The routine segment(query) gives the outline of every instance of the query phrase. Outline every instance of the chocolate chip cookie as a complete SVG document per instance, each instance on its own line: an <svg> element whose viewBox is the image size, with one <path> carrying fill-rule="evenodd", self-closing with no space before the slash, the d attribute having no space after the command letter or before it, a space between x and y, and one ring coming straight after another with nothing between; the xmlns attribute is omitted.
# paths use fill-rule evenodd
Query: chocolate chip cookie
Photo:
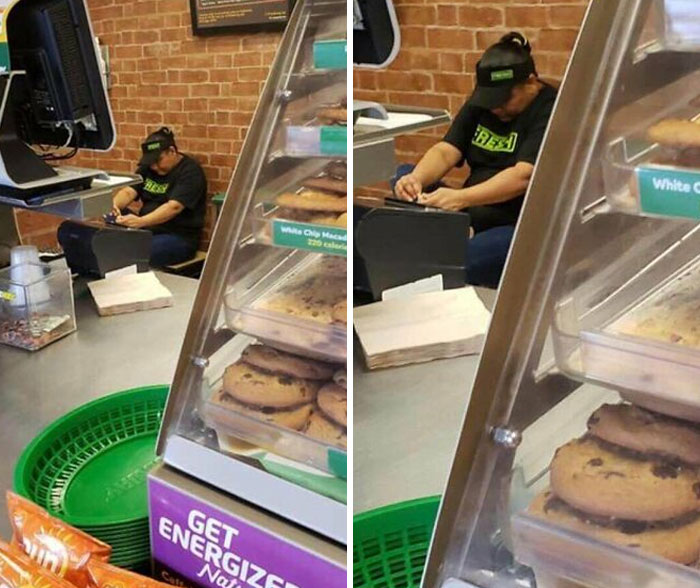
<svg viewBox="0 0 700 588"><path fill-rule="evenodd" d="M317 177L309 178L303 181L303 185L308 189L317 190L324 192L333 192L345 196L347 193L347 184L345 180L341 180L328 176L321 176Z"/></svg>
<svg viewBox="0 0 700 588"><path fill-rule="evenodd" d="M551 465L550 478L552 489L556 495L573 507L592 514L636 520L655 521L675 518L700 509L700 477L695 469L686 468L656 460L650 460L629 456L592 438L585 437L571 442L557 450Z"/></svg>
<svg viewBox="0 0 700 588"><path fill-rule="evenodd" d="M326 381L331 378L335 372L335 366L327 363L281 351L266 345L251 345L243 351L242 358L244 362L266 372L291 376L297 378Z"/></svg>
<svg viewBox="0 0 700 588"><path fill-rule="evenodd" d="M243 362L239 362L228 367L225 372L223 380L223 390L234 399L249 406L277 408L288 408L314 401L321 385L320 382L286 375L267 373Z"/></svg>
<svg viewBox="0 0 700 588"><path fill-rule="evenodd" d="M285 409L278 409L270 407L255 407L244 404L235 400L232 396L222 389L212 397L212 402L218 405L264 422L295 430L301 430L306 426L313 409L313 403L308 403Z"/></svg>
<svg viewBox="0 0 700 588"><path fill-rule="evenodd" d="M328 383L322 387L318 394L317 401L319 407L324 414L328 418L338 425L347 428L347 391L343 388L334 383Z"/></svg>
<svg viewBox="0 0 700 588"><path fill-rule="evenodd" d="M347 324L347 299L341 301L334 305L332 313L333 320L338 323Z"/></svg>
<svg viewBox="0 0 700 588"><path fill-rule="evenodd" d="M656 143L667 146L680 147L700 147L700 124L689 120L673 119L667 119L661 121L648 129L647 134L648 139Z"/></svg>
<svg viewBox="0 0 700 588"><path fill-rule="evenodd" d="M335 212L342 213L347 211L347 197L316 190L303 190L298 193L283 193L277 197L276 202L279 206L297 209L330 212Z"/></svg>
<svg viewBox="0 0 700 588"><path fill-rule="evenodd" d="M346 430L334 423L329 419L319 410L315 410L312 414L308 422L304 431L308 436L339 447L347 448L347 437Z"/></svg>
<svg viewBox="0 0 700 588"><path fill-rule="evenodd" d="M651 523L629 520L606 519L587 515L570 507L551 492L547 491L538 495L527 511L532 515L603 541L657 555L681 564L690 565L700 558L700 516L694 513L684 518L658 523Z"/></svg>
<svg viewBox="0 0 700 588"><path fill-rule="evenodd" d="M335 305L347 298L347 285L345 275L334 275L330 273L323 273L310 276L288 284L282 289L259 303L261 308L326 324L334 323L333 313Z"/></svg>
<svg viewBox="0 0 700 588"><path fill-rule="evenodd" d="M673 461L677 461L700 467L700 425L683 421L655 413L630 404L613 405L607 404L595 411L588 421L588 429L590 434L609 443L629 449L648 456L654 456Z"/></svg>

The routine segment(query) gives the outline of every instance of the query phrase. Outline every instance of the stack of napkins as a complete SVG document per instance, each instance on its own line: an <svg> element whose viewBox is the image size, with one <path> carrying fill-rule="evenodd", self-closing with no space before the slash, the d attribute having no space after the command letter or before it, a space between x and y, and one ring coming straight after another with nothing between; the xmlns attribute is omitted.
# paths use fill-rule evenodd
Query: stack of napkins
<svg viewBox="0 0 700 588"><path fill-rule="evenodd" d="M427 293L387 300L354 309L354 326L370 369L402 365L479 353L483 345L491 315L472 287Z"/></svg>
<svg viewBox="0 0 700 588"><path fill-rule="evenodd" d="M102 316L109 316L113 315L172 306L173 302L172 293L161 283L153 272L119 275L87 284L98 308L98 313Z"/></svg>

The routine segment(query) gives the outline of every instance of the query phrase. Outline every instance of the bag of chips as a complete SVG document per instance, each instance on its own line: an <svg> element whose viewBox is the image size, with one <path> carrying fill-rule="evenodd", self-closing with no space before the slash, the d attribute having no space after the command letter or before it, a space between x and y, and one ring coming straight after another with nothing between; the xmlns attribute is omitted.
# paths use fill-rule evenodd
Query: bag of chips
<svg viewBox="0 0 700 588"><path fill-rule="evenodd" d="M22 553L18 549L0 541L0 585L4 588L74 588L71 584L65 580L59 578L43 568Z"/></svg>
<svg viewBox="0 0 700 588"><path fill-rule="evenodd" d="M172 588L171 586L143 576L127 571L97 560L93 560L88 565L91 581L90 588Z"/></svg>
<svg viewBox="0 0 700 588"><path fill-rule="evenodd" d="M89 581L87 564L92 559L108 561L112 551L110 546L73 527L51 516L39 506L11 492L7 492L7 500L9 516L13 531L12 545L16 547L29 557L54 574L65 579L78 588L87 588Z"/></svg>

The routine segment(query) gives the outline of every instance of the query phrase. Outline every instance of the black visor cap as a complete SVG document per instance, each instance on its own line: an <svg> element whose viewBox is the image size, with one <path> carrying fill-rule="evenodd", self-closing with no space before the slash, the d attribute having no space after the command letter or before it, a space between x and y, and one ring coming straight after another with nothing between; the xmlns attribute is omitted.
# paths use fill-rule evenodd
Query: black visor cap
<svg viewBox="0 0 700 588"><path fill-rule="evenodd" d="M487 66L481 60L477 65L477 85L469 101L470 105L489 110L501 107L509 100L514 86L525 81L536 72L533 60L530 57L527 61L511 65Z"/></svg>
<svg viewBox="0 0 700 588"><path fill-rule="evenodd" d="M139 162L139 166L149 167L155 164L159 160L160 154L171 147L175 146L173 135L169 133L157 132L150 135L141 145L142 156Z"/></svg>

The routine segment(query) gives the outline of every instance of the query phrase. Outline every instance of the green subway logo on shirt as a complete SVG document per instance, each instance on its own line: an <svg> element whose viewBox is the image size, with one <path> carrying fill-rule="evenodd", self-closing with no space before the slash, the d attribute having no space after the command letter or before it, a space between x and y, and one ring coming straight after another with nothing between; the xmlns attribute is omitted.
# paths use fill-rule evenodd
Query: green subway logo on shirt
<svg viewBox="0 0 700 588"><path fill-rule="evenodd" d="M487 151L498 153L514 153L516 148L519 135L516 131L507 136L499 135L491 131L482 125L478 125L473 139L472 144Z"/></svg>
<svg viewBox="0 0 700 588"><path fill-rule="evenodd" d="M169 188L169 183L161 184L155 181L150 178L146 178L144 185L144 191L154 194L162 195L166 194Z"/></svg>

